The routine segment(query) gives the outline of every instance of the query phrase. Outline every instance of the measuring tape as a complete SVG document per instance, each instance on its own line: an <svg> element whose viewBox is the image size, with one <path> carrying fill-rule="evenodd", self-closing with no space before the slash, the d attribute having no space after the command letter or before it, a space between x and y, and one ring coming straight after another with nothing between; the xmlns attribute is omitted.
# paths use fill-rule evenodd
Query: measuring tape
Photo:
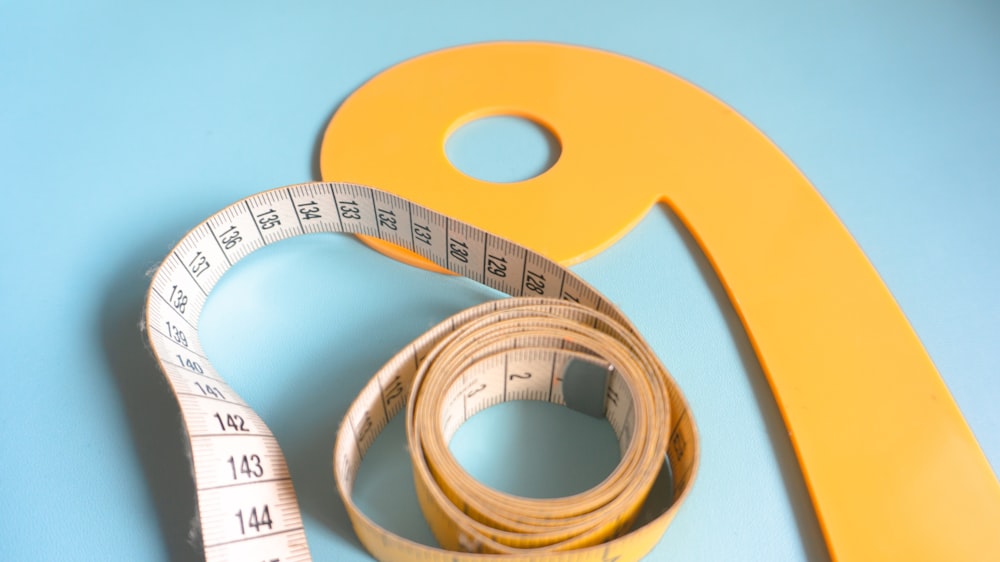
<svg viewBox="0 0 1000 562"><path fill-rule="evenodd" d="M212 367L199 342L198 319L209 294L224 273L253 250L296 235L324 232L361 234L394 243L442 267L513 296L465 310L433 328L396 355L368 383L346 413L335 443L333 463L337 486L359 539L376 559L403 561L527 560L636 561L653 548L691 488L698 461L698 437L684 397L657 358L623 314L587 283L555 262L524 247L391 194L360 185L341 183L308 183L263 192L228 206L192 230L180 241L154 273L146 305L146 330L153 353L175 394L189 438L205 557L208 562L241 560L298 561L311 559L292 482L278 443L264 423ZM608 419L620 443L621 463L603 482L586 492L560 499L530 499L504 494L480 484L463 471L447 450L448 441L462 423L484 408L510 400L544 400ZM350 493L365 453L392 417L404 410L418 500L432 531L444 550L414 543L377 526L355 506Z"/></svg>

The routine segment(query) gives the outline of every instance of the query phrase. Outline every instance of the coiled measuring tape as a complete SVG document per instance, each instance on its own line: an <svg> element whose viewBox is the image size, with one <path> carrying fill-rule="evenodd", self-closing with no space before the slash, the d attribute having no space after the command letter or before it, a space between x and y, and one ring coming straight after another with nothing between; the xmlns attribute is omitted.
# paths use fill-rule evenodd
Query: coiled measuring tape
<svg viewBox="0 0 1000 562"><path fill-rule="evenodd" d="M515 297L478 306L453 316L405 348L372 378L349 408L338 434L333 456L336 481L356 533L371 554L381 560L456 561L494 559L545 561L570 560L637 560L656 544L691 488L699 457L696 430L682 394L640 335L616 307L576 275L541 254L391 194L361 185L341 183L308 183L263 192L228 206L186 234L154 273L146 305L146 327L151 349L176 395L189 437L205 556L208 562L241 560L298 561L310 559L294 489L278 443L264 423L212 367L199 342L198 323L206 299L224 273L252 251L293 236L323 232L363 234L397 244L445 268ZM545 400L607 418L618 438L623 459L610 476L589 491L567 498L540 500L515 497L482 486L465 473L447 451L447 443L459 425L480 410L505 400ZM352 502L351 490L363 456L390 419L405 410L418 501L442 550L414 543L376 526Z"/></svg>

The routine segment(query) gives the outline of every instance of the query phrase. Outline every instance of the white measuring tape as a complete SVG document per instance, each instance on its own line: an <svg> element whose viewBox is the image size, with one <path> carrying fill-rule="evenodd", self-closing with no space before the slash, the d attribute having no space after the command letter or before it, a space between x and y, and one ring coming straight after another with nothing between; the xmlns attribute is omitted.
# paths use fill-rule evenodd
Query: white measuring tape
<svg viewBox="0 0 1000 562"><path fill-rule="evenodd" d="M626 561L640 559L655 545L691 487L699 456L695 428L682 394L637 331L614 305L568 269L523 247L369 186L338 183L307 183L263 192L228 206L186 234L154 273L146 305L146 329L153 353L177 397L190 442L205 557L208 562L243 560L285 562L311 559L293 486L279 444L264 423L212 367L199 342L198 317L213 287L230 267L254 250L292 236L322 232L364 234L398 244L450 270L515 297L477 306L453 316L411 343L374 376L347 411L332 454L336 482L358 538L376 559L401 561L530 560ZM447 450L448 440L465 420L485 408L508 400L545 400L608 419L619 441L622 459L612 474L591 490L564 499L530 499L504 494L480 484L463 471ZM350 494L364 455L390 419L404 408L418 500L441 549L418 544L379 528L354 505Z"/></svg>

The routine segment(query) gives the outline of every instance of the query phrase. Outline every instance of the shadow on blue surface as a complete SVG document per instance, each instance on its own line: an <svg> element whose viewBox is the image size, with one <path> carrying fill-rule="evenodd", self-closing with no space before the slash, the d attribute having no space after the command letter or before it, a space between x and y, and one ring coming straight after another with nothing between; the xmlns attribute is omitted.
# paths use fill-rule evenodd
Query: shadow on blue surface
<svg viewBox="0 0 1000 562"><path fill-rule="evenodd" d="M204 560L198 529L193 523L197 512L196 495L186 434L180 421L179 407L166 381L148 351L144 333L139 330L148 282L144 274L131 267L116 276L104 295L100 324L100 343L110 370L121 396L121 403L129 422L134 449L141 465L169 559L174 561L195 562ZM147 256L122 263L141 264L148 260ZM142 510L137 505L137 518Z"/></svg>
<svg viewBox="0 0 1000 562"><path fill-rule="evenodd" d="M810 560L817 562L829 560L825 542L805 484L803 475L776 402L745 329L713 267L697 242L677 215L667 205L660 205L659 209L663 212L681 240L713 297L725 321L732 345L737 351L765 425L768 440L781 472L782 480L802 543L804 555Z"/></svg>

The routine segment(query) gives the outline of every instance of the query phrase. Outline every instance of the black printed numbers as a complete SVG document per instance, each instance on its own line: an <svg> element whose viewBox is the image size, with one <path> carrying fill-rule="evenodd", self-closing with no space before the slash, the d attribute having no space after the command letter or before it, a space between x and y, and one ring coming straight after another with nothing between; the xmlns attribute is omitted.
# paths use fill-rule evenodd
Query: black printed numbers
<svg viewBox="0 0 1000 562"><path fill-rule="evenodd" d="M177 285L173 285L171 293L167 300L176 310L182 314L185 312L188 299L183 290L179 289Z"/></svg>
<svg viewBox="0 0 1000 562"><path fill-rule="evenodd" d="M198 381L194 381L193 384L200 390L203 395L218 399L225 400L225 396L218 387L205 383L204 384Z"/></svg>
<svg viewBox="0 0 1000 562"><path fill-rule="evenodd" d="M342 201L338 206L341 217L346 220L361 220L360 207L356 201L350 200L352 201Z"/></svg>
<svg viewBox="0 0 1000 562"><path fill-rule="evenodd" d="M358 442L363 442L373 428L373 423L369 414L366 413L360 425L356 430L356 434Z"/></svg>
<svg viewBox="0 0 1000 562"><path fill-rule="evenodd" d="M675 456L678 460L683 458L687 444L684 435L678 431L671 437L670 446Z"/></svg>
<svg viewBox="0 0 1000 562"><path fill-rule="evenodd" d="M487 271L493 275L501 278L506 277L507 265L505 257L489 254L487 261Z"/></svg>
<svg viewBox="0 0 1000 562"><path fill-rule="evenodd" d="M172 340L181 345L188 347L187 339L185 333L175 325L168 321L166 322L167 330L167 334Z"/></svg>
<svg viewBox="0 0 1000 562"><path fill-rule="evenodd" d="M413 235L415 241L427 245L431 245L432 235L429 226L415 223L413 225Z"/></svg>
<svg viewBox="0 0 1000 562"><path fill-rule="evenodd" d="M230 225L227 229L218 235L219 242L226 250L230 250L243 240L238 229L234 225Z"/></svg>
<svg viewBox="0 0 1000 562"><path fill-rule="evenodd" d="M398 375L389 382L384 391L384 397L387 408L391 407L392 403L403 395L404 391L403 385Z"/></svg>
<svg viewBox="0 0 1000 562"><path fill-rule="evenodd" d="M179 354L176 355L178 361L178 365L183 367L195 373L200 374L204 374L204 369L198 362L185 357Z"/></svg>
<svg viewBox="0 0 1000 562"><path fill-rule="evenodd" d="M277 212L273 209L268 209L255 215L259 226L261 230L267 230L281 225L280 218Z"/></svg>
<svg viewBox="0 0 1000 562"><path fill-rule="evenodd" d="M209 270L210 264L201 251L198 251L188 264L188 267L190 271L195 278L199 277L204 271Z"/></svg>
<svg viewBox="0 0 1000 562"><path fill-rule="evenodd" d="M389 209L377 209L377 216L380 228L384 228L388 230L395 231L397 230L397 220L394 212Z"/></svg>
<svg viewBox="0 0 1000 562"><path fill-rule="evenodd" d="M462 263L468 264L469 252L467 242L461 241L451 238L449 242L449 254L451 258Z"/></svg>
<svg viewBox="0 0 1000 562"><path fill-rule="evenodd" d="M259 455L254 454L238 456L230 456L227 461L231 468L233 481L241 478L250 479L260 478L264 476L264 470Z"/></svg>
<svg viewBox="0 0 1000 562"><path fill-rule="evenodd" d="M526 289L540 295L544 294L545 284L545 278L543 274L534 271L528 270L525 279L525 289Z"/></svg>
<svg viewBox="0 0 1000 562"><path fill-rule="evenodd" d="M212 416L216 419L220 426L221 431L226 432L232 431L237 432L249 432L250 430L246 427L246 423L243 417L237 414L226 414L224 418L220 413L217 412Z"/></svg>
<svg viewBox="0 0 1000 562"><path fill-rule="evenodd" d="M248 531L252 531L256 533L260 533L262 527L266 527L270 531L273 527L273 522L270 515L268 505L264 504L259 510L257 507L252 507L246 515L242 509L233 515L239 520L240 531L242 535L246 535Z"/></svg>
<svg viewBox="0 0 1000 562"><path fill-rule="evenodd" d="M320 209L318 205L315 201L311 201L297 204L298 213L303 221L321 218Z"/></svg>
<svg viewBox="0 0 1000 562"><path fill-rule="evenodd" d="M618 393L613 389L609 386L606 393L606 402L610 402L612 406L617 406L619 397Z"/></svg>

